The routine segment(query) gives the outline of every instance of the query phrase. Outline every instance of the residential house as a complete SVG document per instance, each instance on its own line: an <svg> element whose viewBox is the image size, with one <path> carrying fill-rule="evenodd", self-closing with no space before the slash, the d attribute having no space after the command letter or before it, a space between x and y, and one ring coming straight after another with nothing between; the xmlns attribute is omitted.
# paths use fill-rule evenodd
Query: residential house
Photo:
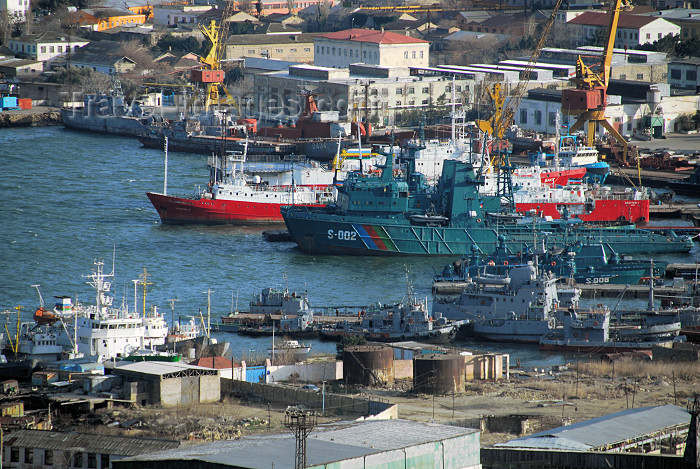
<svg viewBox="0 0 700 469"><path fill-rule="evenodd" d="M11 58L0 58L0 76L3 76L7 78L40 74L43 70L43 63L35 60Z"/></svg>
<svg viewBox="0 0 700 469"><path fill-rule="evenodd" d="M660 11L655 11L651 13L647 13L647 16L662 18L681 27L680 36L681 40L687 40L691 38L700 36L700 9L673 8L675 9L667 9Z"/></svg>
<svg viewBox="0 0 700 469"><path fill-rule="evenodd" d="M0 0L0 12L3 12L7 11L8 19L12 22L16 21L20 22L25 20L30 9L30 0Z"/></svg>
<svg viewBox="0 0 700 469"><path fill-rule="evenodd" d="M293 25L297 26L303 24L304 20L295 13L291 14L287 13L273 13L261 17L260 21L267 23L280 23L286 25Z"/></svg>
<svg viewBox="0 0 700 469"><path fill-rule="evenodd" d="M114 27L128 25L139 25L144 23L146 19L146 14L138 14L126 9L116 8L89 8L70 13L66 17L66 22L77 26L95 31L103 31Z"/></svg>
<svg viewBox="0 0 700 469"><path fill-rule="evenodd" d="M44 63L44 69L50 68L51 62L59 58L64 58L67 53L75 53L82 47L90 43L86 39L55 32L45 32L38 34L33 34L10 38L8 45L9 49L12 50L17 57L38 61Z"/></svg>
<svg viewBox="0 0 700 469"><path fill-rule="evenodd" d="M262 34L271 35L275 34L284 35L297 35L302 33L302 29L297 26L280 23L263 23L254 28L254 34Z"/></svg>
<svg viewBox="0 0 700 469"><path fill-rule="evenodd" d="M255 8L260 17L275 13L280 13L284 14L289 13L296 13L301 10L310 6L319 7L327 3L334 3L327 0L258 0L255 4ZM243 0L239 0L235 4L238 9L243 9L250 3ZM291 4L291 12L290 9L290 2Z"/></svg>
<svg viewBox="0 0 700 469"><path fill-rule="evenodd" d="M673 87L696 90L695 91L700 93L700 58L694 57L684 59L676 59L671 61L668 65L668 83Z"/></svg>
<svg viewBox="0 0 700 469"><path fill-rule="evenodd" d="M314 34L306 33L302 34L254 34L230 35L226 44L226 59L238 59L246 57L262 57L271 59L310 63L314 61L313 42Z"/></svg>
<svg viewBox="0 0 700 469"><path fill-rule="evenodd" d="M248 23L252 25L259 23L259 20L255 17L247 13L240 11L235 11L225 20L230 24L230 28L233 29L233 25ZM217 24L221 24L223 11L216 8L212 8L200 14L197 19L197 23L202 24L208 24L213 20L217 22Z"/></svg>
<svg viewBox="0 0 700 469"><path fill-rule="evenodd" d="M190 23L195 24L199 22L198 18L202 13L207 12L213 9L214 5L191 5L162 5L154 7L153 12L153 21L154 25L174 26L179 23Z"/></svg>
<svg viewBox="0 0 700 469"><path fill-rule="evenodd" d="M160 63L165 63L167 64L176 70L187 70L201 66L198 55L190 52L180 52L168 51L155 58L153 62Z"/></svg>
<svg viewBox="0 0 700 469"><path fill-rule="evenodd" d="M122 52L122 44L110 41L95 41L80 50L75 54L71 56L70 64L74 67L81 68L90 68L101 73L110 75L120 73L125 73L134 69L137 64Z"/></svg>
<svg viewBox="0 0 700 469"><path fill-rule="evenodd" d="M177 441L171 440L98 434L93 433L59 432L40 430L29 430L25 429L6 434L3 444L4 449L2 458L4 466L19 469L33 469L39 467L68 468L85 468L106 469L112 467L112 462L120 459L160 451L177 449L181 444Z"/></svg>
<svg viewBox="0 0 700 469"><path fill-rule="evenodd" d="M620 13L614 47L632 49L640 45L654 42L668 35L679 36L681 27L662 18L657 18L641 15ZM588 11L567 22L571 27L573 37L577 38L580 45L588 44L601 32L605 32L609 24L609 13Z"/></svg>
<svg viewBox="0 0 700 469"><path fill-rule="evenodd" d="M545 15L540 11L533 14L529 14L525 15L521 13L511 14L499 14L483 20L475 21L467 21L460 27L465 31L481 33L488 33L502 35L517 39L535 34L537 24L545 19Z"/></svg>
<svg viewBox="0 0 700 469"><path fill-rule="evenodd" d="M350 64L361 63L390 67L425 66L429 65L429 53L430 45L428 41L391 32L356 28L337 32L321 34L314 38L314 64L321 67L348 68Z"/></svg>

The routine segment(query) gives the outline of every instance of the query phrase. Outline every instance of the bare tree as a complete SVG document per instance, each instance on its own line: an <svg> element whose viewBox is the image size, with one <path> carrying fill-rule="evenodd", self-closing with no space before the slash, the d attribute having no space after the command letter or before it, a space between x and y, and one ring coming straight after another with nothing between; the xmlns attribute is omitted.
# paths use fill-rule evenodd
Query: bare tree
<svg viewBox="0 0 700 469"><path fill-rule="evenodd" d="M3 45L7 45L11 34L12 28L11 24L8 10L6 8L0 11L0 41Z"/></svg>
<svg viewBox="0 0 700 469"><path fill-rule="evenodd" d="M295 0L287 0L286 2L289 14L293 14L293 10L295 6Z"/></svg>

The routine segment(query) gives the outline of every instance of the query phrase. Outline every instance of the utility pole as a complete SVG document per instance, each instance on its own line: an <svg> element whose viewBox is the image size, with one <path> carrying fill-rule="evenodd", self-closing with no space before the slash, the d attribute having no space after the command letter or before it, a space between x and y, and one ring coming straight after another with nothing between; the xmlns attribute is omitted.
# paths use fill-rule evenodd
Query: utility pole
<svg viewBox="0 0 700 469"><path fill-rule="evenodd" d="M308 436L316 424L316 416L313 412L308 410L303 406L290 406L286 409L285 416L285 426L294 433L296 441L295 450L295 469L304 469L307 464L307 457L306 444Z"/></svg>

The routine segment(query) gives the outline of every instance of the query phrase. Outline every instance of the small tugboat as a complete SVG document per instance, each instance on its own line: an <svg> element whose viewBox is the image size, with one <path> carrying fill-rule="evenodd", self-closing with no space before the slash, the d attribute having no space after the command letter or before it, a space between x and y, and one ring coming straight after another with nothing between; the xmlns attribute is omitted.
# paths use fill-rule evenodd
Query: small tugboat
<svg viewBox="0 0 700 469"><path fill-rule="evenodd" d="M312 206L322 206L334 200L332 185L314 186L298 186L293 182L287 186L272 186L265 183L259 178L249 183L242 168L246 160L247 144L243 153L231 152L228 159L230 166L225 162L221 167L226 168L223 172L218 170L218 165L214 165L211 178L206 190L197 192L192 197L177 197L167 195L167 187L162 194L149 192L147 196L157 211L163 223L176 224L206 223L213 224L246 224L282 222L280 207L289 205Z"/></svg>
<svg viewBox="0 0 700 469"><path fill-rule="evenodd" d="M256 295L249 304L249 313L258 317L245 316L240 313L234 313L221 317L221 324L218 329L254 336L269 336L275 334L284 334L290 337L303 338L319 337L319 330L314 321L314 315L306 293L291 292L286 288L264 288L261 293ZM277 315L277 320L272 316Z"/></svg>
<svg viewBox="0 0 700 469"><path fill-rule="evenodd" d="M360 312L361 324L350 324L346 321L339 323L333 327L325 327L321 329L321 336L330 339L339 340L345 337L361 336L371 341L392 342L411 340L430 343L448 343L454 339L458 330L467 321L449 321L439 313L430 314L428 310L427 299L419 300L414 296L410 282L407 282L407 294L402 302L392 305L374 305Z"/></svg>
<svg viewBox="0 0 700 469"><path fill-rule="evenodd" d="M540 350L553 351L571 351L593 353L600 353L649 350L655 345L664 345L685 340L684 336L679 336L680 328L680 323L668 317L653 321L654 327L634 328L634 334L627 334L623 332L631 326L611 328L611 314L608 308L598 304L598 307L586 313L578 313L571 311L563 312L558 315L558 320L562 323L563 327L549 333L540 339Z"/></svg>
<svg viewBox="0 0 700 469"><path fill-rule="evenodd" d="M273 345L273 347L267 350L268 354L274 358L277 355L282 355L293 354L295 361L304 361L310 352L311 348L312 347L301 344L296 340L285 340L280 344Z"/></svg>

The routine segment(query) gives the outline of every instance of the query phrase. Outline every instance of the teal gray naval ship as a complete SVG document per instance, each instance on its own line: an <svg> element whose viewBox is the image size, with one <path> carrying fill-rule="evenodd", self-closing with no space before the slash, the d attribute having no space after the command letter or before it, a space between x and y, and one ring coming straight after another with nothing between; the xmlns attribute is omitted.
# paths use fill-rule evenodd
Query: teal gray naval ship
<svg viewBox="0 0 700 469"><path fill-rule="evenodd" d="M661 234L637 228L632 224L617 224L612 226L588 225L577 219L561 220L534 219L514 221L502 211L501 197L479 195L479 188L484 183L471 164L455 160L445 160L441 180L436 187L429 186L422 174L416 172L412 161L408 160L401 168L396 167L389 157L380 175L349 174L339 192L335 203L322 208L291 206L282 208L282 215L292 238L304 252L315 254L395 255L463 255L474 245L483 254L491 255L497 246L499 235L504 236L508 246L517 252L525 244L532 244L534 239L543 240L547 249L559 250L578 241L585 242L592 240L609 244L618 254L638 254L688 252L692 247L692 238L671 233Z"/></svg>

